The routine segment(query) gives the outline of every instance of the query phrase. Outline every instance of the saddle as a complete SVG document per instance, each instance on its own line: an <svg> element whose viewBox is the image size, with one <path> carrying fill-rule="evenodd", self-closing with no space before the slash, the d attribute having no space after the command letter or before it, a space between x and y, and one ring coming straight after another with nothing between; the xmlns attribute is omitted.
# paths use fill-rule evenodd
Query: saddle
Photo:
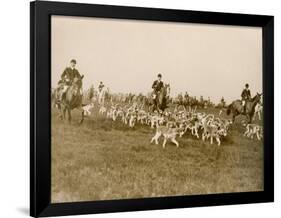
<svg viewBox="0 0 281 218"><path fill-rule="evenodd" d="M245 104L243 106L243 100L240 100L239 103L240 103L240 107L239 110L241 114L245 114L247 109L246 106L247 108L248 100L245 100Z"/></svg>

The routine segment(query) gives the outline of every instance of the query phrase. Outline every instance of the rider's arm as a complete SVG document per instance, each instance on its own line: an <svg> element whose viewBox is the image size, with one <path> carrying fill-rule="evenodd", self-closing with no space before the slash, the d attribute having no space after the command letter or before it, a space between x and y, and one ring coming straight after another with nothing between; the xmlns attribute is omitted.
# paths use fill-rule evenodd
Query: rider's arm
<svg viewBox="0 0 281 218"><path fill-rule="evenodd" d="M66 67L61 76L62 81L64 79L67 73L67 69Z"/></svg>
<svg viewBox="0 0 281 218"><path fill-rule="evenodd" d="M243 90L241 94L241 97L244 98L244 94L245 90Z"/></svg>
<svg viewBox="0 0 281 218"><path fill-rule="evenodd" d="M80 78L81 76L81 75L77 69L75 69L75 73L76 75L74 76Z"/></svg>

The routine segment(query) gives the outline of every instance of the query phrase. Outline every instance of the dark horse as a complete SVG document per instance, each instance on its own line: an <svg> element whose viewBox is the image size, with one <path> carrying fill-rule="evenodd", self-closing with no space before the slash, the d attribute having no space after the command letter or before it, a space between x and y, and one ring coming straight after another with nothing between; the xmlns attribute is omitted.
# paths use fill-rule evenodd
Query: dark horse
<svg viewBox="0 0 281 218"><path fill-rule="evenodd" d="M260 102L262 94L257 93L250 101L246 102L246 108L245 112L244 109L242 105L242 101L240 100L236 100L234 101L228 106L227 111L227 115L231 115L229 114L232 113L232 121L234 122L236 116L241 115L245 115L248 119L250 124L252 121L252 119L254 115L255 110L255 106Z"/></svg>
<svg viewBox="0 0 281 218"><path fill-rule="evenodd" d="M153 107L150 107L152 112L155 111L159 111L157 112L164 111L167 107L169 106L167 106L170 93L170 84L165 84L161 89L158 94L157 93L156 99L152 99L152 96L148 101L152 103L150 105Z"/></svg>
<svg viewBox="0 0 281 218"><path fill-rule="evenodd" d="M82 84L82 80L84 76L79 77L81 78L75 78L70 86L67 90L60 103L59 104L59 108L61 111L61 115L59 116L63 119L67 118L66 117L66 111L68 115L68 121L71 122L71 110L75 109L81 109L82 107L82 100L83 96L81 93ZM82 109L82 116L80 122L81 123L83 122L84 118L84 112Z"/></svg>

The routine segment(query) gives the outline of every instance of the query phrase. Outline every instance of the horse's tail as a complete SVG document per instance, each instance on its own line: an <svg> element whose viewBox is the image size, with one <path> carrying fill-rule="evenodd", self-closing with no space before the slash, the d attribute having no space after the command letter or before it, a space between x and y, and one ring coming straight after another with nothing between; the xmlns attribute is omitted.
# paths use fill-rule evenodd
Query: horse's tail
<svg viewBox="0 0 281 218"><path fill-rule="evenodd" d="M230 115L232 107L232 104L230 104L227 109L226 114L229 115Z"/></svg>

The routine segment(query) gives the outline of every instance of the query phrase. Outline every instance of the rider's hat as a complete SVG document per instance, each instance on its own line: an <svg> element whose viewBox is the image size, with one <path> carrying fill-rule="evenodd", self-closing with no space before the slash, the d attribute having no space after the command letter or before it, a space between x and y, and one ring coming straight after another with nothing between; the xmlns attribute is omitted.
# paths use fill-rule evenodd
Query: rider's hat
<svg viewBox="0 0 281 218"><path fill-rule="evenodd" d="M162 78L162 75L160 73L156 76Z"/></svg>
<svg viewBox="0 0 281 218"><path fill-rule="evenodd" d="M248 89L249 86L248 82L247 84L246 82L245 87L247 87Z"/></svg>
<svg viewBox="0 0 281 218"><path fill-rule="evenodd" d="M69 62L76 64L77 63L75 59L73 59Z"/></svg>

